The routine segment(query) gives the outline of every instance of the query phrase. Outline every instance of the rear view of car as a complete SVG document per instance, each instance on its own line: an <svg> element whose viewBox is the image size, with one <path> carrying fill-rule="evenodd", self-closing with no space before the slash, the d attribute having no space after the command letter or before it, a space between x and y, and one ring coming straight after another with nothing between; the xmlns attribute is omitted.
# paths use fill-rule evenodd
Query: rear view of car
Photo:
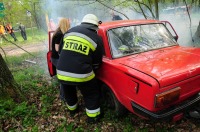
<svg viewBox="0 0 200 132"><path fill-rule="evenodd" d="M112 96L108 97L118 101L111 101L116 112L120 112L123 107L136 114L145 118L157 120L167 119L172 120L180 120L186 111L187 112L195 106L199 104L200 98L200 57L198 53L200 53L200 49L192 47L180 47L176 41L178 37L175 32L175 37L169 31L172 29L167 29L165 23L159 21L147 20L134 20L132 21L121 21L109 23L103 23L100 27L99 33L102 37L104 41L105 57L100 71L99 72L98 77L102 84L104 89L106 88L110 90L105 90Z"/></svg>
<svg viewBox="0 0 200 132"><path fill-rule="evenodd" d="M186 112L194 111L196 109L200 109L200 48L190 47L181 47L177 42L178 36L176 32L169 22L163 22L155 20L118 20L120 21L104 22L99 26L98 34L102 37L104 49L104 53L103 62L100 69L98 70L96 74L102 89L102 97L105 104L115 112L115 114L119 116L124 114L127 110L145 119L159 120L172 120L176 121L182 118ZM49 51L47 54L47 59L50 75L53 76L56 74L50 59L51 53L51 37L52 31L49 34ZM197 110L197 113L193 113L193 115L200 115Z"/></svg>

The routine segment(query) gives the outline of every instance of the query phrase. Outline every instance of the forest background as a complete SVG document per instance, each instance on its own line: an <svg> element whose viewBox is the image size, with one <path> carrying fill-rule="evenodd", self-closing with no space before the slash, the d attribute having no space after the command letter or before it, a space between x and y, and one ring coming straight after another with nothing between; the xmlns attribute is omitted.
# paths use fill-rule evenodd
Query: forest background
<svg viewBox="0 0 200 132"><path fill-rule="evenodd" d="M11 37L7 35L8 41L3 40L3 42L0 46L2 52L0 52L0 131L128 131L200 131L199 120L186 117L182 120L178 122L157 122L145 120L130 113L126 116L122 118L116 118L111 110L106 110L105 116L100 124L89 125L84 122L85 118L86 118L84 113L80 113L74 118L68 118L68 113L65 106L59 99L59 86L56 78L51 78L48 73L45 57L46 55L48 43L48 33L49 29L48 24L52 20L56 25L60 17L65 17L70 19L72 27L80 23L85 14L90 13L96 14L102 22L109 21L112 19L111 12L113 11L124 19L153 19L166 20L172 23L179 36L178 44L185 46L199 46L199 41L192 42L197 32L200 20L200 0L0 0L0 5L3 4L0 8L0 25L11 23L15 29L17 38L21 38L16 42L14 43ZM22 50L27 44L32 47L36 46L38 50L33 52L28 50L26 50L24 54L7 54L4 50L16 47ZM22 23L26 26L28 38L28 41L23 41L18 30L18 23ZM39 44L43 45L43 48L39 47ZM5 96L4 92L9 96ZM82 102L82 98L80 98L80 102Z"/></svg>

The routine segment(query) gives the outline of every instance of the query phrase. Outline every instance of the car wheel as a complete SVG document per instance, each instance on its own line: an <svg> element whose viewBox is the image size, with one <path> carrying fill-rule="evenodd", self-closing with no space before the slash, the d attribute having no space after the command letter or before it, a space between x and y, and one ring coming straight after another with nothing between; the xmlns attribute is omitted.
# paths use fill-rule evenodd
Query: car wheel
<svg viewBox="0 0 200 132"><path fill-rule="evenodd" d="M127 113L127 109L121 104L115 96L112 91L108 86L104 85L101 87L102 93L102 97L103 97L102 99L103 103L105 106L113 111L114 111L115 115L119 117L122 116Z"/></svg>

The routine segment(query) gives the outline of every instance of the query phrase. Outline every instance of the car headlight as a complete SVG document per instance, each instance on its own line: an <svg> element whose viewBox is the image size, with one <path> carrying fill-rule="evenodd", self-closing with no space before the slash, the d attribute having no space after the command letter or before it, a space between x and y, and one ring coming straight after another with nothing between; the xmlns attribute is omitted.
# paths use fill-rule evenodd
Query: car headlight
<svg viewBox="0 0 200 132"><path fill-rule="evenodd" d="M179 99L180 95L180 89L182 88L178 87L173 89L172 89L168 91L162 92L164 93L156 94L155 99L155 107L158 108L164 106L173 102Z"/></svg>

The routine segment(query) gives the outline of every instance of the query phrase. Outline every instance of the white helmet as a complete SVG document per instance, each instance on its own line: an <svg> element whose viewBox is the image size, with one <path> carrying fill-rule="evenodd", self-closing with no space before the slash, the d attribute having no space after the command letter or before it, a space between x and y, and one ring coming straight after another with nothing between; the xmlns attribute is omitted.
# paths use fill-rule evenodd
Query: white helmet
<svg viewBox="0 0 200 132"><path fill-rule="evenodd" d="M98 18L93 14L88 14L84 16L82 20L82 23L88 23L93 24L97 26L98 26L98 22L99 22Z"/></svg>

